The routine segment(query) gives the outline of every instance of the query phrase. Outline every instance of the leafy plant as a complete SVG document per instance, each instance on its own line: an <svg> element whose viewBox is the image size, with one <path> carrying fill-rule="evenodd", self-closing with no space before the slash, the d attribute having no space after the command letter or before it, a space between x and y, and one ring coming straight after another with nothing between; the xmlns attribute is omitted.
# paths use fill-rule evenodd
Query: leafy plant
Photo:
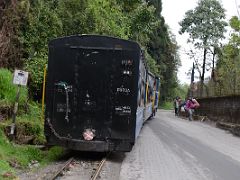
<svg viewBox="0 0 240 180"><path fill-rule="evenodd" d="M173 109L173 102L169 101L163 101L165 102L161 103L160 108L165 110L169 110Z"/></svg>
<svg viewBox="0 0 240 180"><path fill-rule="evenodd" d="M42 88L44 73L44 69L47 63L47 55L41 55L43 56L38 56L31 58L33 59L28 59L25 63L26 70L28 71L30 75L29 80L30 81L29 86L31 90L31 94L30 92L31 97L39 97L35 99L39 99L41 96Z"/></svg>

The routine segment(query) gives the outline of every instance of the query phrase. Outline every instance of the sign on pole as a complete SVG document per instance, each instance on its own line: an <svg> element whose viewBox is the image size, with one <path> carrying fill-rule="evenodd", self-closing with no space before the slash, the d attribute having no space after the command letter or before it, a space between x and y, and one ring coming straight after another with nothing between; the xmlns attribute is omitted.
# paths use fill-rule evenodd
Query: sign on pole
<svg viewBox="0 0 240 180"><path fill-rule="evenodd" d="M14 74L13 83L13 84L25 86L27 85L28 76L28 72L27 72L20 70L15 70Z"/></svg>
<svg viewBox="0 0 240 180"><path fill-rule="evenodd" d="M18 85L16 99L14 106L14 108L12 118L12 122L10 131L10 135L13 140L15 132L15 127L16 117L18 109L18 104L20 93L20 87L22 86L26 86L27 84L28 76L28 72L27 72L20 70L16 70L14 71L13 84Z"/></svg>

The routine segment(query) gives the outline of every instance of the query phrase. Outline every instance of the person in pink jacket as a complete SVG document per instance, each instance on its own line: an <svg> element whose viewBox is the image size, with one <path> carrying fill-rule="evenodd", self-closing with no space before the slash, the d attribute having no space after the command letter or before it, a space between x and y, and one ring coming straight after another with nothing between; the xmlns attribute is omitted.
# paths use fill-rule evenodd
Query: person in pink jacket
<svg viewBox="0 0 240 180"><path fill-rule="evenodd" d="M193 116L194 110L200 106L196 99L192 98L189 98L186 103L185 108L187 110L189 117L189 121L192 121L193 120Z"/></svg>

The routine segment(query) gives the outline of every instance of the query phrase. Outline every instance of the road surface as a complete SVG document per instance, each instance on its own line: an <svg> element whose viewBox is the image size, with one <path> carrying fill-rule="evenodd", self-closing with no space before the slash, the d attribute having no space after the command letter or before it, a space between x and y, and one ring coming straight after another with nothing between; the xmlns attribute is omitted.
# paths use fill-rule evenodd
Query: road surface
<svg viewBox="0 0 240 180"><path fill-rule="evenodd" d="M240 180L240 139L225 131L201 122L192 122L174 116L174 112L170 111L159 110L155 118L147 122L141 131L140 135L133 149L130 153L126 153L126 156L122 164L120 174L120 180L201 180Z"/></svg>

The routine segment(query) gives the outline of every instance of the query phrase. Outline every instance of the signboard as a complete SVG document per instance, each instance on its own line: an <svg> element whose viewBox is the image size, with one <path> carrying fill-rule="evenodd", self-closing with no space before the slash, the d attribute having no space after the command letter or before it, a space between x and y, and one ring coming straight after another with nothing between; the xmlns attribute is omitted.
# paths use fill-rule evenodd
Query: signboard
<svg viewBox="0 0 240 180"><path fill-rule="evenodd" d="M14 74L13 83L13 84L25 86L27 85L28 76L28 72L27 72L20 70L15 70Z"/></svg>

